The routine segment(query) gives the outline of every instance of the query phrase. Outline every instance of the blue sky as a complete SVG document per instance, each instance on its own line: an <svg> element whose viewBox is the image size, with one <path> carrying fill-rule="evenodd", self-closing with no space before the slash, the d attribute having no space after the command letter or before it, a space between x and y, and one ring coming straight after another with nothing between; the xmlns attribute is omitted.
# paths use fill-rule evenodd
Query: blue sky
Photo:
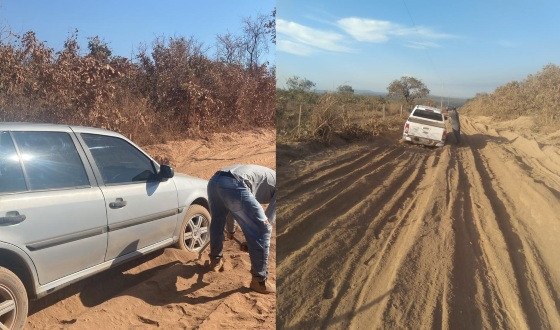
<svg viewBox="0 0 560 330"><path fill-rule="evenodd" d="M249 16L255 17L259 14L270 15L275 5L274 0L256 1L251 0L221 1L216 0L202 1L180 1L176 0L156 1L121 1L94 1L58 0L52 1L0 0L0 25L9 26L11 30L19 34L32 30L36 33L38 38L57 50L61 49L67 36L77 28L82 52L87 52L87 37L98 35L107 42L115 55L130 57L131 51L136 50L142 42L149 46L157 36L193 36L207 46L212 54L216 35L231 32L235 34L241 34L242 18ZM270 55L269 60L273 61L273 55ZM270 53L274 54L273 47Z"/></svg>
<svg viewBox="0 0 560 330"><path fill-rule="evenodd" d="M294 75L306 78L316 83L316 88L331 90L342 84L349 84L355 89L362 89L384 92L391 81L406 75L421 79L435 95L454 97L472 97L478 92L491 92L497 87L513 80L522 80L529 74L536 73L549 63L560 65L560 1L554 0L525 1L515 0L428 1L412 0L349 1L325 0L298 1L294 0L279 0L277 4L277 85L283 87L286 79Z"/></svg>

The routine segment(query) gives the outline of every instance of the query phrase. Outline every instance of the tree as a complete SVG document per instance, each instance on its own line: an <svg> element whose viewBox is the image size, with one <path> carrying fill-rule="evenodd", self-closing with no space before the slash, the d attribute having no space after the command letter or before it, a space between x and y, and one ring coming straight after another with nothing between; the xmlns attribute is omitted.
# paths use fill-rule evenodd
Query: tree
<svg viewBox="0 0 560 330"><path fill-rule="evenodd" d="M98 36L93 37L88 37L88 48L90 52L89 54L98 60L106 63L111 56L112 52L109 47L107 42Z"/></svg>
<svg viewBox="0 0 560 330"><path fill-rule="evenodd" d="M217 57L220 62L230 65L231 64L241 64L243 60L243 41L241 37L233 35L229 33L222 35L217 35L217 41L216 45L217 51Z"/></svg>
<svg viewBox="0 0 560 330"><path fill-rule="evenodd" d="M267 16L263 15L259 15L254 19L247 17L243 19L243 43L246 55L247 66L249 69L253 69L259 65L259 61L262 53L268 52L269 48L267 36L269 28L267 28L268 20Z"/></svg>
<svg viewBox="0 0 560 330"><path fill-rule="evenodd" d="M388 98L394 98L402 100L409 104L413 104L415 100L425 97L429 94L430 91L423 82L413 77L403 76L399 80L395 80L387 87L388 93Z"/></svg>
<svg viewBox="0 0 560 330"><path fill-rule="evenodd" d="M276 8L274 8L274 10L272 12L268 22L265 25L266 30L267 28L267 33L271 34L270 35L270 39L273 44L276 44Z"/></svg>
<svg viewBox="0 0 560 330"><path fill-rule="evenodd" d="M305 78L301 78L298 76L293 76L289 78L288 78L286 82L289 91L294 92L309 92L315 85L315 83Z"/></svg>
<svg viewBox="0 0 560 330"><path fill-rule="evenodd" d="M354 89L349 85L341 85L337 87L337 91L340 93L354 94Z"/></svg>

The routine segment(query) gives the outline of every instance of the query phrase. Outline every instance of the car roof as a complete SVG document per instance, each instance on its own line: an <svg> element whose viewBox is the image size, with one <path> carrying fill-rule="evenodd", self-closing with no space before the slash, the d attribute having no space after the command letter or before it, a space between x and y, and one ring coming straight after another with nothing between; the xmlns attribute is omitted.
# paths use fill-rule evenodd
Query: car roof
<svg viewBox="0 0 560 330"><path fill-rule="evenodd" d="M438 108L429 106L421 105L416 105L414 109L412 110L421 109L426 110L430 110L437 113L441 114L442 112L442 110Z"/></svg>
<svg viewBox="0 0 560 330"><path fill-rule="evenodd" d="M57 124L40 123L18 122L0 122L0 130L17 131L51 131L68 132L73 131L77 133L85 133L106 135L113 136L124 137L120 134L109 130L99 128L80 126Z"/></svg>

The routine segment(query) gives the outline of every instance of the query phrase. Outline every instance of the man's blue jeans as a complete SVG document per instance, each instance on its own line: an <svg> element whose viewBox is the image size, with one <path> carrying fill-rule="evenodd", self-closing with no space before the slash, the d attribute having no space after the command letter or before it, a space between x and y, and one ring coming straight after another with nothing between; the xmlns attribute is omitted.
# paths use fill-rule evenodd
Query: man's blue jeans
<svg viewBox="0 0 560 330"><path fill-rule="evenodd" d="M210 180L208 184L208 196L212 220L210 226L210 258L222 257L223 253L224 230L226 222L226 217L228 212L232 213L242 230L246 239L251 262L251 272L253 276L257 277L259 281L263 281L268 277L267 264L269 251L271 232L271 227L264 212L263 208L243 182L240 182L236 179L226 175L222 172L217 172Z"/></svg>

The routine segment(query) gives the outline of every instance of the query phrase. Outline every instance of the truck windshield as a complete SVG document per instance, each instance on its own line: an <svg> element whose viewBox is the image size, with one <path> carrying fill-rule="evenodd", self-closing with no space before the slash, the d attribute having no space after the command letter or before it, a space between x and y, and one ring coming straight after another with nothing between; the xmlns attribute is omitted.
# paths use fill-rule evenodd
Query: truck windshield
<svg viewBox="0 0 560 330"><path fill-rule="evenodd" d="M433 120L439 121L443 121L443 118L441 114L431 111L420 109L416 109L413 113L412 115L415 117L418 117Z"/></svg>

